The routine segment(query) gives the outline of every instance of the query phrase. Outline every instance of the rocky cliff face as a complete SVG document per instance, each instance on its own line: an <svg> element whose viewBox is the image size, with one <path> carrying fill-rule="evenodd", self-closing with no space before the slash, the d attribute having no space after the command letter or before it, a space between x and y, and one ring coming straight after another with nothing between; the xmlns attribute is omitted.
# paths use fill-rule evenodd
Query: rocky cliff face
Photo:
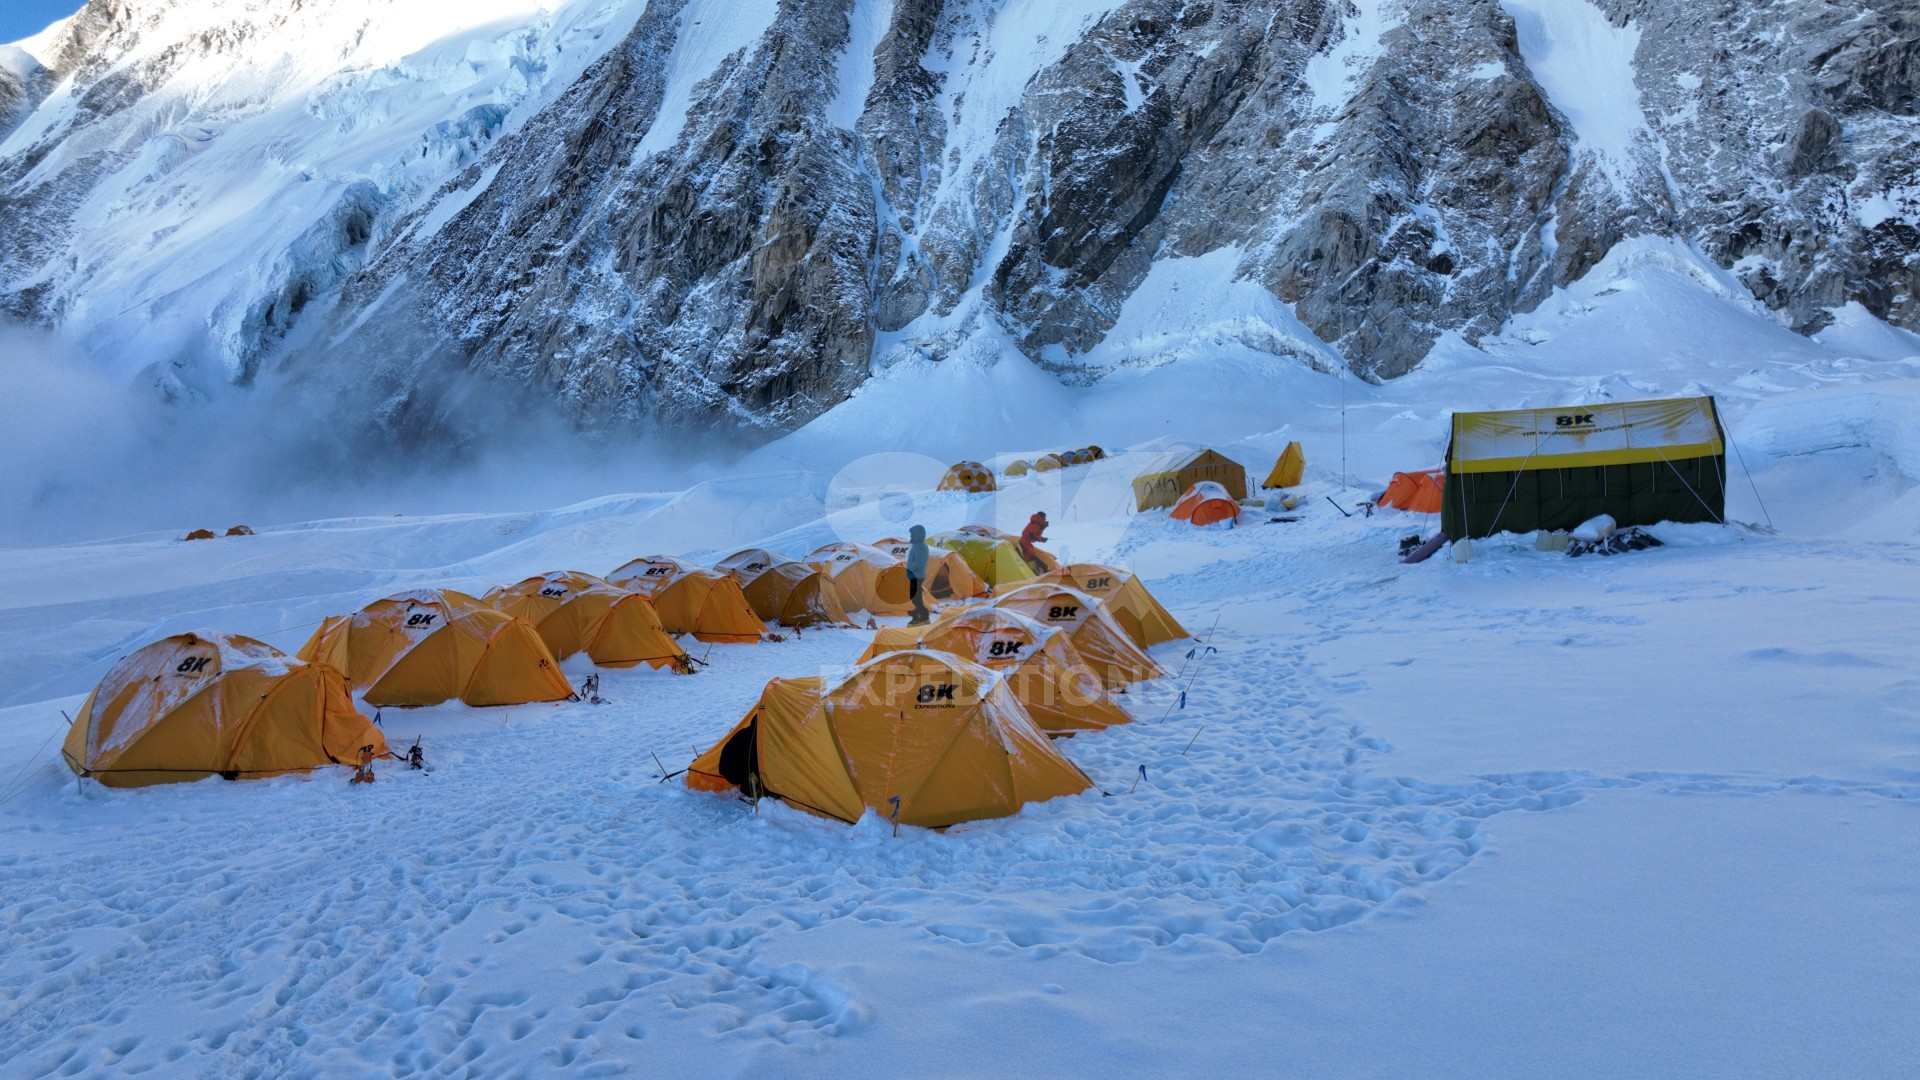
<svg viewBox="0 0 1920 1080"><path fill-rule="evenodd" d="M364 39L391 12L378 0L262 16L235 1L95 0L43 59L59 87L13 91L0 68L0 105L46 96L0 148L0 213L33 224L0 233L0 306L108 343L158 325L148 362L164 385L271 377L354 387L353 412L402 433L458 412L462 380L487 376L591 426L793 427L845 398L873 369L905 356L963 358L1010 345L1068 380L1099 377L1087 359L1156 262L1233 249L1241 274L1291 307L1304 327L1239 327L1244 344L1311 364L1332 353L1369 378L1404 374L1446 332L1476 339L1589 269L1621 238L1647 232L1687 239L1804 332L1847 301L1920 329L1920 17L1896 0L1137 0L1060 5L938 0L576 0L509 32L483 26L374 65ZM234 256L166 207L212 204L223 141L279 171L251 188L272 213ZM262 59L293 32L324 48L301 65ZM256 93L208 94L207 71L253 78ZM148 248L106 250L135 221ZM133 298L144 322L109 315Z"/></svg>

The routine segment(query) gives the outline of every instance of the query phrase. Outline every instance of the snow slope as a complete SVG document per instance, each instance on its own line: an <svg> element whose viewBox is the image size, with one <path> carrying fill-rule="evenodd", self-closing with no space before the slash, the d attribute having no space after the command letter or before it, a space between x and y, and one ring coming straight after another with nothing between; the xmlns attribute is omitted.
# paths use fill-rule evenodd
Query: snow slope
<svg viewBox="0 0 1920 1080"><path fill-rule="evenodd" d="M1679 247L1638 244L1486 346L1386 387L1361 386L1176 334L1180 364L1124 365L1094 389L1061 388L1021 362L902 365L808 428L687 491L610 496L546 512L320 520L193 544L159 534L7 551L0 561L0 1058L4 1075L310 1076L615 1074L1160 1076L1220 1071L1312 1076L1907 1076L1919 981L1920 711L1912 703L1920 515L1911 439L1920 341L1853 316L1816 342L1786 332ZM371 788L350 789L341 774L117 791L77 787L54 751L68 713L115 657L173 630L207 624L295 648L322 616L410 586L482 587L561 567L600 572L649 551L721 553L756 541L796 555L832 538L872 539L906 522L1011 521L1048 508L1055 551L1132 567L1203 642L1157 648L1172 676L1127 695L1136 722L1063 745L1102 789L939 833L827 822L771 802L758 808L660 781L737 720L767 679L844 665L869 638L850 629L709 650L702 674L602 671L607 703L385 711L391 741L423 739L431 774L384 768ZM1473 563L1398 564L1394 541L1434 525L1413 514L1342 515L1391 468L1435 463L1448 409L1715 391L1753 475L1736 470L1729 517L1759 525L1656 527L1666 547L1605 560L1540 553L1523 537L1488 540ZM1309 454L1299 521L1198 530L1125 505L1126 461L1184 439L1230 447L1256 470L1290 437ZM1095 442L1116 451L1108 464L1009 483L992 498L927 491L940 460ZM1345 392L1349 483L1338 468Z"/></svg>

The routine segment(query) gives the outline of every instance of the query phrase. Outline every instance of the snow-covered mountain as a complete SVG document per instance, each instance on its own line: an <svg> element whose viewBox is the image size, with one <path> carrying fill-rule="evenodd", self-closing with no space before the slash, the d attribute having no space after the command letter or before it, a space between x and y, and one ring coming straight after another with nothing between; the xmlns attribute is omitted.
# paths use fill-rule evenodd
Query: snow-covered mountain
<svg viewBox="0 0 1920 1080"><path fill-rule="evenodd" d="M93 0L73 18L0 56L0 311L61 329L94 355L178 400L212 396L227 384L321 388L328 408L419 439L471 407L473 380L493 380L588 427L794 427L842 401L873 373L910 359L989 360L1013 350L1072 383L1223 342L1320 369L1343 363L1372 379L1403 375L1452 334L1474 343L1593 268L1623 238L1667 236L1728 271L1793 330L1818 331L1850 302L1898 326L1920 327L1920 16L1899 0L1264 0L1086 0L1035 5L1014 0L330 0ZM1273 303L1222 303L1219 287L1161 305L1158 325L1115 324L1153 269L1203 258L1238 297L1251 287Z"/></svg>

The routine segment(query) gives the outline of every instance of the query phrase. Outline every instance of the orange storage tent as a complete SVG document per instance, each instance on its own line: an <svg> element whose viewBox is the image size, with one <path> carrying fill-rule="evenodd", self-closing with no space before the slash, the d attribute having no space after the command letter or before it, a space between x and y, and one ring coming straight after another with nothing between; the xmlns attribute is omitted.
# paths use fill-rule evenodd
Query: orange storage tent
<svg viewBox="0 0 1920 1080"><path fill-rule="evenodd" d="M63 759L76 774L116 788L191 781L218 774L227 778L260 777L356 762L363 747L379 757L388 751L383 735L354 709L342 675L330 666L302 662L256 639L202 630L168 637L138 650L116 662L78 711L62 746Z"/></svg>
<svg viewBox="0 0 1920 1080"><path fill-rule="evenodd" d="M767 629L749 604L737 581L727 575L672 556L654 555L631 560L607 576L609 584L645 595L652 601L663 628L669 634L692 634L697 640L708 643L749 643L761 641Z"/></svg>
<svg viewBox="0 0 1920 1080"><path fill-rule="evenodd" d="M692 789L773 797L825 817L854 823L870 808L883 819L930 828L1014 814L1026 803L1079 793L1092 786L1088 777L1056 750L995 672L946 653L903 652L883 656L831 680L819 676L771 681L743 719L687 768L686 783Z"/></svg>
<svg viewBox="0 0 1920 1080"><path fill-rule="evenodd" d="M297 654L301 660L326 663L342 671L367 703L380 706L419 706L457 699L474 706L505 705L566 699L574 693L533 624L491 608L475 597L449 590L422 590L381 599L355 613L327 618Z"/></svg>
<svg viewBox="0 0 1920 1080"><path fill-rule="evenodd" d="M1377 504L1420 513L1439 513L1444 506L1444 471L1437 469L1413 473L1396 472Z"/></svg>
<svg viewBox="0 0 1920 1080"><path fill-rule="evenodd" d="M692 666L683 649L665 632L651 601L639 593L614 587L596 576L578 572L554 572L490 591L482 599L498 610L531 622L556 660L585 651L596 666L630 667L645 663L657 669L669 667L688 673Z"/></svg>
<svg viewBox="0 0 1920 1080"><path fill-rule="evenodd" d="M1185 520L1196 526L1204 526L1222 521L1237 522L1240 516L1240 508L1236 499L1220 484L1210 481L1199 481L1190 486L1173 507L1171 517L1176 520Z"/></svg>
<svg viewBox="0 0 1920 1080"><path fill-rule="evenodd" d="M1064 632L1003 608L973 607L947 614L930 626L889 627L879 630L861 661L904 650L924 649L952 654L1002 673L1015 695L1041 729L1053 736L1095 730L1132 720L1076 652Z"/></svg>

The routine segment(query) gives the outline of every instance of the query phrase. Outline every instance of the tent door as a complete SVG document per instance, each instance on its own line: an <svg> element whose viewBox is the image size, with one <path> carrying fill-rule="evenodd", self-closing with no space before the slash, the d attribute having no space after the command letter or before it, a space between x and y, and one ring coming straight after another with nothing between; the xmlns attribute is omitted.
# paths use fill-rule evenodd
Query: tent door
<svg viewBox="0 0 1920 1080"><path fill-rule="evenodd" d="M746 726L731 737L721 750L718 768L721 777L743 791L747 790L750 775L761 770L757 750L757 715Z"/></svg>

